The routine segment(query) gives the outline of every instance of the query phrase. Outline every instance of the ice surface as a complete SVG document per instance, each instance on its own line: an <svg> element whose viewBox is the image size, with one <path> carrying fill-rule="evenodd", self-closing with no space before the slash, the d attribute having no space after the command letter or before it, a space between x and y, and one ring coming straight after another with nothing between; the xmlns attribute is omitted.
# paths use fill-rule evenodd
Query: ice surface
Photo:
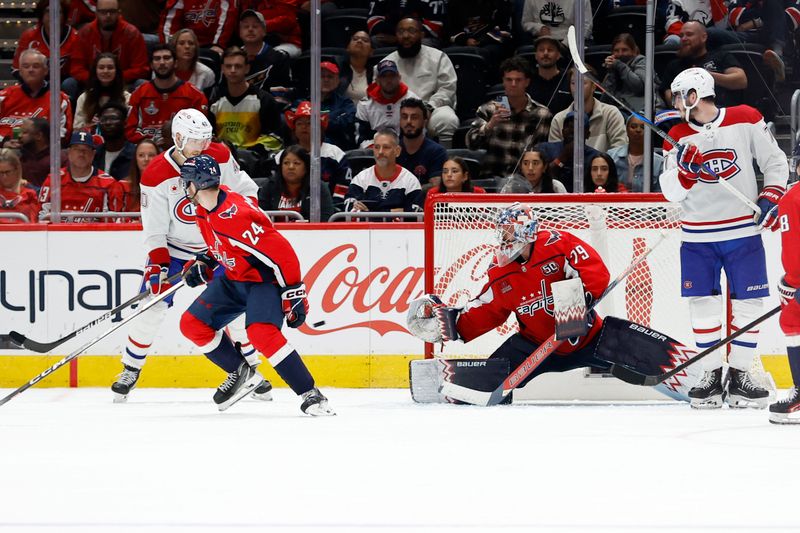
<svg viewBox="0 0 800 533"><path fill-rule="evenodd" d="M274 390L275 402L243 401L223 413L217 412L208 389L136 389L127 404L113 404L109 389L30 389L0 409L0 531L46 532L265 531L315 532L614 531L798 531L797 480L800 470L800 426L771 426L764 411L691 411L686 404L544 404L480 407L413 404L406 390L325 390L339 416L313 419L300 414L298 399L287 389Z"/></svg>

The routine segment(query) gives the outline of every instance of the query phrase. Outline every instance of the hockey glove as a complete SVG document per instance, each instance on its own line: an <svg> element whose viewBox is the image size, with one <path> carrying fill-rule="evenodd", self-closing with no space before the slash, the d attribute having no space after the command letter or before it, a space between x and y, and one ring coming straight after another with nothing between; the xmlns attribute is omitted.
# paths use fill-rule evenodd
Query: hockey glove
<svg viewBox="0 0 800 533"><path fill-rule="evenodd" d="M461 340L462 338L459 334L457 328L457 321L461 310L460 308L446 307L443 305L437 305L433 308L437 318L442 339L443 342Z"/></svg>
<svg viewBox="0 0 800 533"><path fill-rule="evenodd" d="M788 305L793 300L797 300L800 304L800 294L795 287L793 287L786 282L784 277L782 277L779 282L778 287L779 298L782 306Z"/></svg>
<svg viewBox="0 0 800 533"><path fill-rule="evenodd" d="M167 280L168 278L168 269L169 265L165 264L147 264L145 271L145 282L147 287L153 295L157 295L169 289L171 285Z"/></svg>
<svg viewBox="0 0 800 533"><path fill-rule="evenodd" d="M218 264L216 260L206 253L196 255L194 259L188 261L183 268L183 276L188 287L196 287L207 283L213 278L214 270Z"/></svg>
<svg viewBox="0 0 800 533"><path fill-rule="evenodd" d="M677 156L678 177L681 184L686 190L690 189L696 184L701 172L704 161L702 153L698 150L696 146L691 144L679 145Z"/></svg>
<svg viewBox="0 0 800 533"><path fill-rule="evenodd" d="M782 190L778 188L768 186L763 189L756 202L762 213L756 218L756 223L760 229L768 229L772 231L777 230L779 225L778 220L778 204L783 194Z"/></svg>
<svg viewBox="0 0 800 533"><path fill-rule="evenodd" d="M304 283L301 283L285 287L281 292L282 306L287 325L292 328L297 328L305 322L309 307L308 305L306 289Z"/></svg>

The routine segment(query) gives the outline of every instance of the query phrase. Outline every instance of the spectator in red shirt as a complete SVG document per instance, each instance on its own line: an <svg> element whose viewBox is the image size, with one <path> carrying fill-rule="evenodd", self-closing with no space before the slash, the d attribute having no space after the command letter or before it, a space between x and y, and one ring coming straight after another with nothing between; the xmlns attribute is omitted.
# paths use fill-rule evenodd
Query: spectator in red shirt
<svg viewBox="0 0 800 533"><path fill-rule="evenodd" d="M200 47L209 48L221 55L227 46L237 25L238 11L238 2L229 0L167 0L166 8L162 12L160 27L162 42L169 42L180 29L190 29L196 34Z"/></svg>
<svg viewBox="0 0 800 533"><path fill-rule="evenodd" d="M612 158L605 153L601 153L594 156L590 159L585 171L584 192L628 192L624 185L619 183L617 170Z"/></svg>
<svg viewBox="0 0 800 533"><path fill-rule="evenodd" d="M122 211L127 212L140 212L141 208L140 200L141 196L140 185L141 177L145 169L160 151L157 145L150 139L144 139L138 143L135 149L135 154L134 163L131 165L128 177L120 181L123 191Z"/></svg>
<svg viewBox="0 0 800 533"><path fill-rule="evenodd" d="M483 188L472 184L468 165L461 157L455 156L445 161L442 170L441 182L428 190L427 196L440 193L471 193L482 194L486 192Z"/></svg>
<svg viewBox="0 0 800 533"><path fill-rule="evenodd" d="M36 192L31 188L23 185L22 172L20 160L12 150L2 149L0 153L0 215L8 213L20 213L26 216L29 222L36 222L40 206L36 196ZM0 216L0 224L11 223L22 223L23 221L13 218L5 218Z"/></svg>
<svg viewBox="0 0 800 533"><path fill-rule="evenodd" d="M154 75L153 79L139 86L131 96L129 104L130 109L126 125L126 135L129 141L135 144L144 138L153 138L158 144L161 134L161 129L164 123L170 121L175 113L186 108L198 109L204 113L207 113L208 103L204 94L194 86L179 79L175 73L176 65L174 50L168 45L162 44L153 48L151 55L151 65Z"/></svg>
<svg viewBox="0 0 800 533"><path fill-rule="evenodd" d="M76 211L91 213L118 211L122 208L122 186L112 177L92 164L95 155L96 145L92 134L85 132L75 132L72 136L68 152L68 164L60 170L61 196L61 212ZM40 219L45 220L51 211L51 182L52 176L48 176L39 192L39 199L41 206ZM107 219L75 218L71 222L107 221Z"/></svg>
<svg viewBox="0 0 800 533"><path fill-rule="evenodd" d="M287 54L292 58L298 57L301 53L302 37L300 26L297 19L298 9L304 0L255 0L247 8L255 9L263 15L266 23L267 42L276 49Z"/></svg>
<svg viewBox="0 0 800 533"><path fill-rule="evenodd" d="M20 149L21 145L19 137L15 138L14 128L20 128L25 119L37 117L50 118L50 104L49 85L47 81L48 71L48 62L44 54L35 49L26 49L20 56L20 76L22 80L20 84L8 87L0 91L0 142L4 148ZM61 96L60 115L60 130L62 140L66 139L72 129L72 111L68 97L64 92L60 92Z"/></svg>
<svg viewBox="0 0 800 533"><path fill-rule="evenodd" d="M94 59L101 52L111 52L117 55L122 70L124 83L129 84L141 79L147 79L149 75L147 60L147 51L144 39L138 29L124 20L120 14L118 0L98 0L96 9L97 19L83 27L78 33L80 45L75 52L70 70L72 77L83 85L87 84Z"/></svg>
<svg viewBox="0 0 800 533"><path fill-rule="evenodd" d="M35 12L38 22L35 26L24 31L19 38L12 64L13 70L18 70L20 55L24 50L31 48L38 50L49 59L50 55L50 38L48 34L50 25L49 6L49 0L42 0L36 5ZM66 13L68 9L68 2L63 0L60 2L61 8L61 28L60 32L61 38L59 53L62 83L69 78L71 59L77 47L78 40L77 31L66 23Z"/></svg>

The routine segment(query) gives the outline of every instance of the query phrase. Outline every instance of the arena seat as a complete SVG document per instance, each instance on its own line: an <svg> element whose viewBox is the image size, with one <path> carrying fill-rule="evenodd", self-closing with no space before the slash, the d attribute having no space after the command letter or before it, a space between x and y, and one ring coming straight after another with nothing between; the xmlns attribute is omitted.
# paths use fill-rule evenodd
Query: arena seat
<svg viewBox="0 0 800 533"><path fill-rule="evenodd" d="M363 30L367 31L367 23L368 9L364 8L350 8L346 9L340 9L329 15L323 17L321 27L322 31L321 42L321 47L339 47L344 48L348 45L351 35L357 31Z"/></svg>

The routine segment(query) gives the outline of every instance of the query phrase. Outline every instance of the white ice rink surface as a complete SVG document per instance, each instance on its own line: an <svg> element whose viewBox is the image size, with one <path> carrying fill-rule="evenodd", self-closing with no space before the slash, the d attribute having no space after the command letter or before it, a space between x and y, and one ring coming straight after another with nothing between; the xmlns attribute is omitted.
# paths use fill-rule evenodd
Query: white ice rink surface
<svg viewBox="0 0 800 533"><path fill-rule="evenodd" d="M487 408L413 404L407 390L325 390L339 416L313 419L300 414L298 399L285 389L276 390L274 403L245 400L223 413L215 411L210 390L136 389L127 405L114 405L106 389L30 389L0 408L0 532L180 532L229 531L347 532L582 531L800 531L800 426L771 426L764 411L693 412L685 405L518 405Z"/></svg>

